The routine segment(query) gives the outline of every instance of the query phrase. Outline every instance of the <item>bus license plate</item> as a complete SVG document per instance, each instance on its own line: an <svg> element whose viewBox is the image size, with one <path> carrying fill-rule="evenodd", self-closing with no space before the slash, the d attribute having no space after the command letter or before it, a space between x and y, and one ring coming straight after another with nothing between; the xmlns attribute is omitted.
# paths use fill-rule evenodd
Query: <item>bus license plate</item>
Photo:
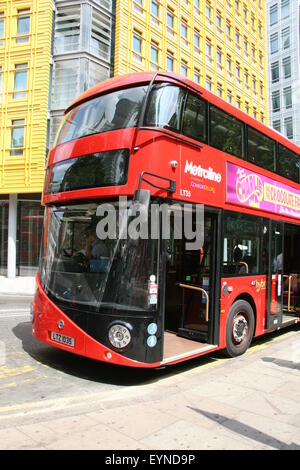
<svg viewBox="0 0 300 470"><path fill-rule="evenodd" d="M75 345L75 339L71 337L55 332L51 331L51 332L50 336L53 341L69 346L74 347Z"/></svg>

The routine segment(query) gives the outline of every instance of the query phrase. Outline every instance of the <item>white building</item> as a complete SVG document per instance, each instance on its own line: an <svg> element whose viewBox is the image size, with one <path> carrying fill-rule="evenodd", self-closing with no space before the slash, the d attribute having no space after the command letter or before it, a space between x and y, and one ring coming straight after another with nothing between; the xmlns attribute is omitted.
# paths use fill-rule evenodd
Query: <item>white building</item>
<svg viewBox="0 0 300 470"><path fill-rule="evenodd" d="M283 134L293 141L300 146L300 64L299 59L300 49L299 45L300 35L300 0L267 0L267 21L268 61L269 95L270 126Z"/></svg>

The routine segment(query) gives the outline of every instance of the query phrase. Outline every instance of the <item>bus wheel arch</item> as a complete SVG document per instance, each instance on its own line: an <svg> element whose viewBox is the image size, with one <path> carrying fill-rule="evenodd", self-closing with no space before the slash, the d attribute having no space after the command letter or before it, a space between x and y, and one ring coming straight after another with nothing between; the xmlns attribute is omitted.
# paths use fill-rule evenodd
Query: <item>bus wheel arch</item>
<svg viewBox="0 0 300 470"><path fill-rule="evenodd" d="M247 295L241 295L235 299L230 308L226 324L226 355L229 357L235 357L243 354L248 348L251 342L255 332L256 320L256 311L255 304L251 296Z"/></svg>

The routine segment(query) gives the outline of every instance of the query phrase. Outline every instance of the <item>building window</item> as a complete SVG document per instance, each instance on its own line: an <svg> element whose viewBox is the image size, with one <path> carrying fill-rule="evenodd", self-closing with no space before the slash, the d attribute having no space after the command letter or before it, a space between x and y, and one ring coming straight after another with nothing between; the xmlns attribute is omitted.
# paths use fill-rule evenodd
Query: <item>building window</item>
<svg viewBox="0 0 300 470"><path fill-rule="evenodd" d="M79 77L80 71L78 67L78 62L75 58L74 60L62 60L56 61L54 69L53 80L54 85L52 88L53 92L52 101L52 109L62 109L66 107L79 93Z"/></svg>
<svg viewBox="0 0 300 470"><path fill-rule="evenodd" d="M169 52L167 54L166 65L167 71L171 71L171 73L174 69L174 60L173 53Z"/></svg>
<svg viewBox="0 0 300 470"><path fill-rule="evenodd" d="M254 77L252 80L252 90L255 95L256 93L256 80Z"/></svg>
<svg viewBox="0 0 300 470"><path fill-rule="evenodd" d="M279 44L278 38L278 34L277 32L273 34L272 34L270 38L270 44L271 54L278 52Z"/></svg>
<svg viewBox="0 0 300 470"><path fill-rule="evenodd" d="M16 64L15 67L14 89L13 97L14 99L19 98L25 98L26 96L27 84L27 68L28 64Z"/></svg>
<svg viewBox="0 0 300 470"><path fill-rule="evenodd" d="M188 28L187 23L183 18L181 21L181 42L185 45L189 44L188 43L187 39L188 37Z"/></svg>
<svg viewBox="0 0 300 470"><path fill-rule="evenodd" d="M157 1L156 0L152 0L151 5L151 21L156 24L158 25L159 23L159 5Z"/></svg>
<svg viewBox="0 0 300 470"><path fill-rule="evenodd" d="M259 37L262 38L262 25L260 21L258 21L258 29Z"/></svg>
<svg viewBox="0 0 300 470"><path fill-rule="evenodd" d="M292 107L292 91L291 87L288 87L283 89L283 93L284 105L286 109L288 109Z"/></svg>
<svg viewBox="0 0 300 470"><path fill-rule="evenodd" d="M237 97L236 102L236 106L239 110L241 107L241 98L239 97Z"/></svg>
<svg viewBox="0 0 300 470"><path fill-rule="evenodd" d="M245 111L248 115L249 113L249 103L247 102L245 102Z"/></svg>
<svg viewBox="0 0 300 470"><path fill-rule="evenodd" d="M292 117L289 117L284 119L284 130L285 134L289 139L293 139L293 122Z"/></svg>
<svg viewBox="0 0 300 470"><path fill-rule="evenodd" d="M221 97L221 99L223 94L222 85L218 84L217 87L217 96Z"/></svg>
<svg viewBox="0 0 300 470"><path fill-rule="evenodd" d="M284 58L282 62L283 66L283 75L285 79L290 78L291 76L291 57L286 57L288 58Z"/></svg>
<svg viewBox="0 0 300 470"><path fill-rule="evenodd" d="M222 52L220 48L217 48L216 54L216 58L218 66L221 66L222 64Z"/></svg>
<svg viewBox="0 0 300 470"><path fill-rule="evenodd" d="M206 42L206 55L210 60L211 58L211 47L212 49L211 43L208 39Z"/></svg>
<svg viewBox="0 0 300 470"><path fill-rule="evenodd" d="M138 31L134 31L133 34L133 58L138 61L141 62L142 62L142 39L141 35Z"/></svg>
<svg viewBox="0 0 300 470"><path fill-rule="evenodd" d="M231 104L232 102L232 95L231 91L228 91L227 94L227 102Z"/></svg>
<svg viewBox="0 0 300 470"><path fill-rule="evenodd" d="M290 47L290 28L288 27L282 30L282 45L283 49L286 49Z"/></svg>
<svg viewBox="0 0 300 470"><path fill-rule="evenodd" d="M17 34L16 43L24 43L29 41L30 25L30 9L25 9L23 10L18 10L17 27Z"/></svg>
<svg viewBox="0 0 300 470"><path fill-rule="evenodd" d="M93 8L92 11L91 39L90 47L91 51L100 58L102 58L108 61L110 60L111 29L111 22L110 17L99 11ZM79 31L79 23L78 25L78 33ZM79 35L78 38L79 41Z"/></svg>
<svg viewBox="0 0 300 470"><path fill-rule="evenodd" d="M212 86L211 79L212 78L207 77L206 80L206 89L210 91L211 91Z"/></svg>
<svg viewBox="0 0 300 470"><path fill-rule="evenodd" d="M227 39L231 40L230 39L231 33L231 24L228 22L226 22L226 33Z"/></svg>
<svg viewBox="0 0 300 470"><path fill-rule="evenodd" d="M252 46L251 50L252 52L252 59L255 63L256 59L256 51L255 46Z"/></svg>
<svg viewBox="0 0 300 470"><path fill-rule="evenodd" d="M235 35L235 43L238 48L240 47L240 35L239 31L236 30Z"/></svg>
<svg viewBox="0 0 300 470"><path fill-rule="evenodd" d="M222 20L221 13L217 11L216 14L216 24L218 29L221 30L222 24Z"/></svg>
<svg viewBox="0 0 300 470"><path fill-rule="evenodd" d="M200 73L198 69L195 69L194 72L194 82L198 83L199 85L200 81Z"/></svg>
<svg viewBox="0 0 300 470"><path fill-rule="evenodd" d="M290 0L282 0L281 3L281 15L282 19L289 17L290 13Z"/></svg>
<svg viewBox="0 0 300 470"><path fill-rule="evenodd" d="M246 87L248 87L249 76L247 71L245 69L244 76L244 82Z"/></svg>
<svg viewBox="0 0 300 470"><path fill-rule="evenodd" d="M194 52L200 54L200 35L199 31L195 30L194 31Z"/></svg>
<svg viewBox="0 0 300 470"><path fill-rule="evenodd" d="M172 35L174 35L174 13L169 8L167 11L167 32Z"/></svg>
<svg viewBox="0 0 300 470"><path fill-rule="evenodd" d="M194 0L194 7L195 7L194 9L195 13L199 15L200 13L200 0Z"/></svg>
<svg viewBox="0 0 300 470"><path fill-rule="evenodd" d="M154 70L158 70L159 57L159 53L158 46L156 43L151 43L150 52L151 57L150 58L151 64L150 64L152 69Z"/></svg>
<svg viewBox="0 0 300 470"><path fill-rule="evenodd" d="M211 5L208 3L206 3L205 14L206 14L206 18L210 20L211 16Z"/></svg>
<svg viewBox="0 0 300 470"><path fill-rule="evenodd" d="M134 0L134 6L135 10L142 14L143 12L143 0Z"/></svg>
<svg viewBox="0 0 300 470"><path fill-rule="evenodd" d="M77 51L79 49L80 33L80 5L75 5L71 7L67 6L58 6L55 19L55 51L56 53Z"/></svg>
<svg viewBox="0 0 300 470"><path fill-rule="evenodd" d="M270 26L275 25L278 21L278 5L276 4L270 7Z"/></svg>
<svg viewBox="0 0 300 470"><path fill-rule="evenodd" d="M244 52L247 57L248 54L248 43L247 39L244 39Z"/></svg>
<svg viewBox="0 0 300 470"><path fill-rule="evenodd" d="M3 43L4 35L4 12L0 12L0 46L3 46L4 42Z"/></svg>
<svg viewBox="0 0 300 470"><path fill-rule="evenodd" d="M260 81L260 96L262 100L263 98L264 91L263 82Z"/></svg>
<svg viewBox="0 0 300 470"><path fill-rule="evenodd" d="M230 75L231 73L231 66L232 62L230 57L228 56L227 55L226 64L227 71Z"/></svg>
<svg viewBox="0 0 300 470"><path fill-rule="evenodd" d="M275 130L279 132L281 132L281 121L279 120L275 120L272 125Z"/></svg>
<svg viewBox="0 0 300 470"><path fill-rule="evenodd" d="M25 120L13 120L12 122L11 139L11 144L10 155L12 156L23 155L24 145L24 128Z"/></svg>
<svg viewBox="0 0 300 470"><path fill-rule="evenodd" d="M280 110L280 93L279 91L276 91L272 92L272 106L273 112L276 112Z"/></svg>
<svg viewBox="0 0 300 470"><path fill-rule="evenodd" d="M235 9L238 14L239 8L239 0L235 0Z"/></svg>
<svg viewBox="0 0 300 470"><path fill-rule="evenodd" d="M275 83L279 81L279 62L277 61L271 64L271 77L272 83Z"/></svg>
<svg viewBox="0 0 300 470"><path fill-rule="evenodd" d="M236 78L239 82L240 80L240 66L237 62L236 64Z"/></svg>
<svg viewBox="0 0 300 470"><path fill-rule="evenodd" d="M187 63L184 61L182 61L181 64L181 75L185 76L186 77L187 77L188 67L187 68Z"/></svg>

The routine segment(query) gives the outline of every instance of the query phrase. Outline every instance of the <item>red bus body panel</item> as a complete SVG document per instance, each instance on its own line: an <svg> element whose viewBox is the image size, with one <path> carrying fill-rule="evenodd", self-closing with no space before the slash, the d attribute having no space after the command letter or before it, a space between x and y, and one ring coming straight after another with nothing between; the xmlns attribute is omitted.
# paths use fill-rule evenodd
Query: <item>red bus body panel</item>
<svg viewBox="0 0 300 470"><path fill-rule="evenodd" d="M179 140L178 135L168 130L169 136L155 129L146 130L133 128L112 131L86 137L59 145L49 153L48 167L64 160L99 152L123 148L130 149L128 181L122 186L94 188L70 191L63 193L45 194L43 198L44 204L68 202L75 200L114 198L123 195L132 196L138 185L140 174L144 171L152 172L176 181L176 192L172 194L166 191L143 185L141 189L150 189L151 195L175 200L202 204L217 208L245 213L260 217L266 217L291 223L299 223L299 219L250 207L243 207L226 201L226 166L228 162L297 189L299 185L278 175L197 141L184 136L185 142ZM46 295L37 276L37 290L34 302L35 314L33 325L34 335L42 341L56 347L95 359L132 367L159 367L161 362L147 364L131 360L100 344L74 324ZM263 275L221 278L220 309L220 325L219 344L216 350L226 348L226 324L228 313L233 302L241 295L249 295L254 301L256 312L255 337L266 333L267 289L267 277ZM280 134L252 118L188 79L184 79L186 85L180 84L197 91L205 99L288 148L299 155L299 148ZM122 88L148 83L153 79L154 73L139 73L110 79L88 90L70 105L66 112L78 105L97 96ZM58 331L57 323L60 318L65 322L64 334L75 338L75 348L62 345L50 340L49 331ZM186 170L186 165L196 165L221 175L219 182L191 176ZM157 79L176 83L176 75L158 76ZM224 296L221 289L226 282L231 291ZM179 165L174 169L170 163L175 160ZM111 353L111 359L107 360L107 352ZM153 177L153 183L162 184ZM186 357L171 363L182 362ZM208 352L188 357L197 357Z"/></svg>

